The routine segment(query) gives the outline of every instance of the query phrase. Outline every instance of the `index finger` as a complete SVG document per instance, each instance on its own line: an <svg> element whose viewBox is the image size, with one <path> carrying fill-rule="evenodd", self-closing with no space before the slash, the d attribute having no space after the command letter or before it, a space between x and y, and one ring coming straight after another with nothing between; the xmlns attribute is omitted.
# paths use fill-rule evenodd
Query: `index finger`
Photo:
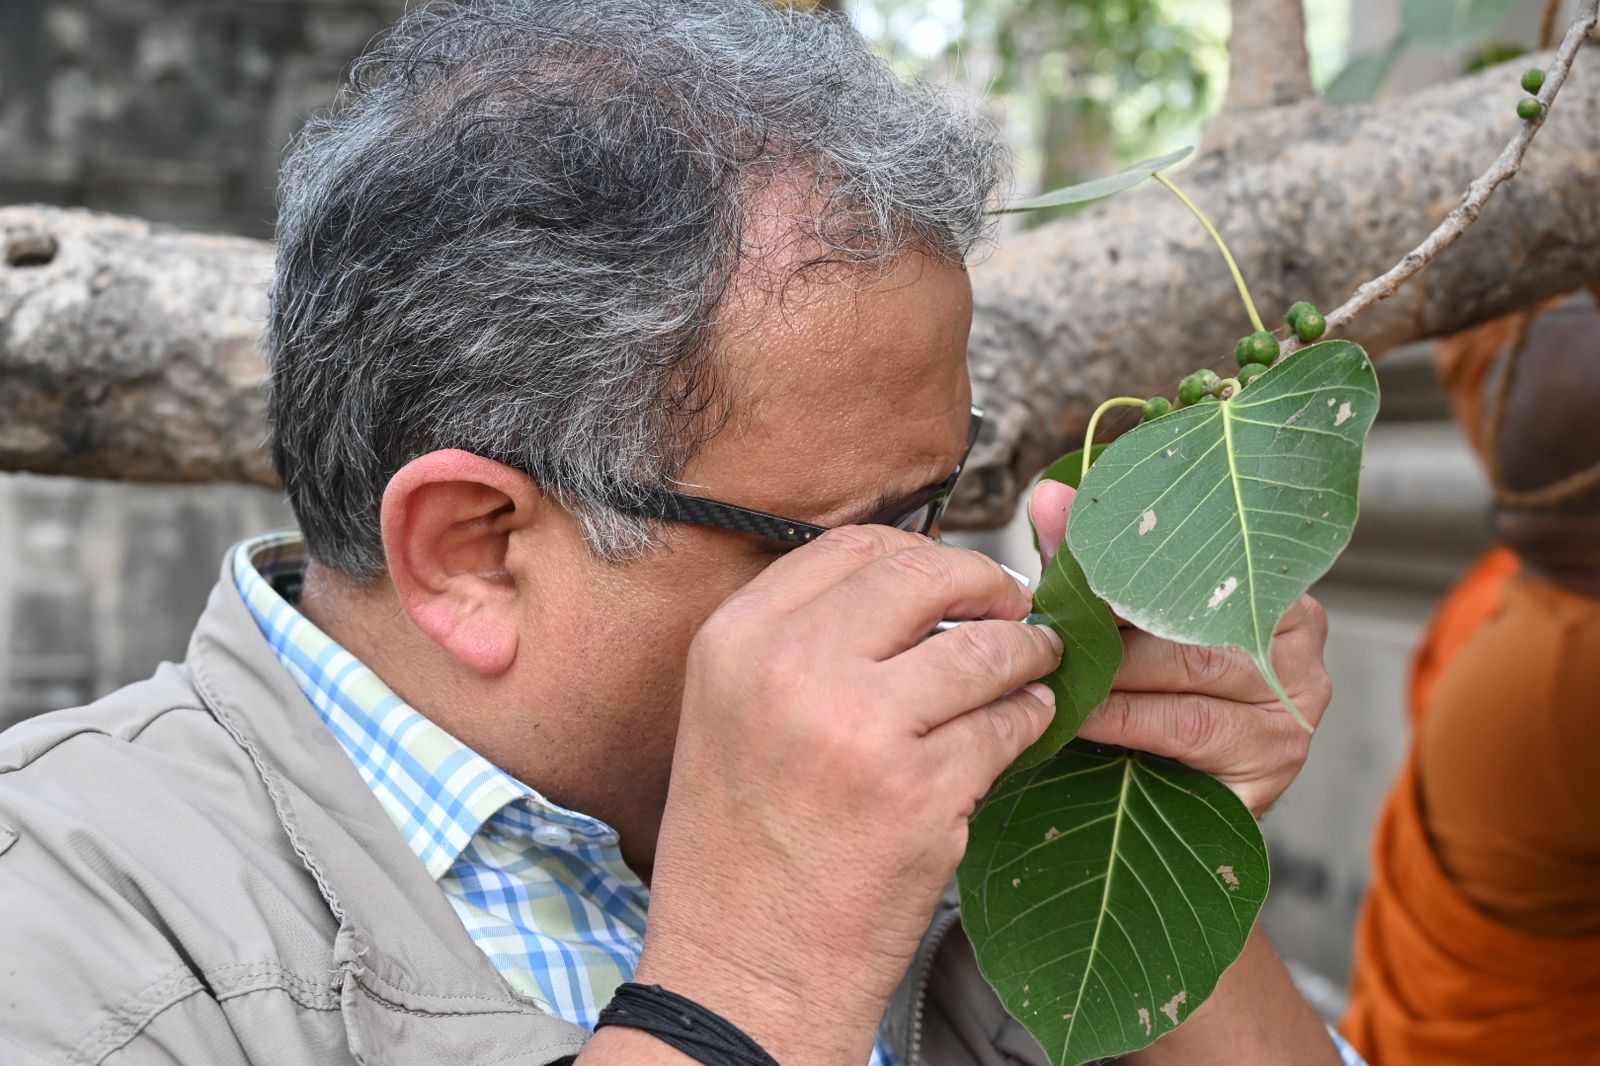
<svg viewBox="0 0 1600 1066"><path fill-rule="evenodd" d="M876 525L856 525L830 529L814 541L781 555L729 599L757 600L765 606L778 611L796 611L858 570L888 555L928 543L927 538L888 526Z"/></svg>
<svg viewBox="0 0 1600 1066"><path fill-rule="evenodd" d="M1076 492L1072 487L1061 482L1046 479L1039 482L1028 500L1028 513L1037 537L1042 564L1047 566L1063 544Z"/></svg>
<svg viewBox="0 0 1600 1066"><path fill-rule="evenodd" d="M975 551L953 548L921 537L921 544L884 556L859 569L813 600L804 612L835 638L850 645L856 652L881 661L917 645L944 618L1022 620L1032 608L1032 595L999 564Z"/></svg>

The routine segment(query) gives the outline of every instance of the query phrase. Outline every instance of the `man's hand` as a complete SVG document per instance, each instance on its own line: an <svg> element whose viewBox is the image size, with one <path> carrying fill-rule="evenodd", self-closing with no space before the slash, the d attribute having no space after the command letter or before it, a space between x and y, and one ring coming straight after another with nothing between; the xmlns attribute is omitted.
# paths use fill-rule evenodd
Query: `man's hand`
<svg viewBox="0 0 1600 1066"><path fill-rule="evenodd" d="M968 819L1000 773L1047 727L1054 701L1045 687L1027 684L1058 664L1061 644L1049 629L1023 624L1031 599L999 566L984 557L886 527L852 527L834 531L776 561L707 620L691 648L671 784L654 867L650 924L637 980L659 983L725 1014L786 1063L866 1061L887 999L903 976L942 892L966 849ZM985 619L924 639L938 620L947 617Z"/></svg>
<svg viewBox="0 0 1600 1066"><path fill-rule="evenodd" d="M1310 738L1277 699L1247 654L1240 649L1185 645L1124 628L1125 655L1110 697L1087 720L1078 734L1086 739L1169 756L1221 779L1260 817L1281 795L1301 769L1308 754ZM1305 595L1284 617L1273 637L1273 663L1289 694L1313 726L1320 720L1331 698L1331 684L1322 661L1328 622L1319 603ZM1065 484L1042 481L1030 499L1030 510L1046 563L1064 539L1075 491Z"/></svg>

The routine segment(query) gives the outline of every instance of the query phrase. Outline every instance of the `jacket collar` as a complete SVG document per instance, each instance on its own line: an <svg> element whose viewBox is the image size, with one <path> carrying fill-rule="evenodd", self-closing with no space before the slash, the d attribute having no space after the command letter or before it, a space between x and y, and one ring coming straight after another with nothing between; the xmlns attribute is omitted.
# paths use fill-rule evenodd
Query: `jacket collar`
<svg viewBox="0 0 1600 1066"><path fill-rule="evenodd" d="M587 1035L581 1028L543 1013L510 990L474 943L424 866L418 861L340 747L277 660L240 597L225 558L222 575L191 638L186 665L211 713L253 760L290 841L340 925L333 960L342 975L342 1000L354 1051L397 1066L483 1061L540 1062L578 1051ZM506 1059L506 1049L515 1048L522 1053Z"/></svg>

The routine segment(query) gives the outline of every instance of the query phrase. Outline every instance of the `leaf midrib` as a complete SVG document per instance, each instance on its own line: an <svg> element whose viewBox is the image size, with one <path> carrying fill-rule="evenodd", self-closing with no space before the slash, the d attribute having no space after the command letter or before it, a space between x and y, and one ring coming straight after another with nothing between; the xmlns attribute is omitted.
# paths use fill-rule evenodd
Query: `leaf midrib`
<svg viewBox="0 0 1600 1066"><path fill-rule="evenodd" d="M1229 475L1234 491L1245 561L1245 579L1248 583L1248 592L1254 641L1257 649L1261 646L1261 630L1258 605L1254 581L1255 572L1251 539L1248 527L1247 508L1243 500L1241 482L1233 440L1233 417L1230 400L1220 405L1224 440L1224 451L1227 456Z"/></svg>
<svg viewBox="0 0 1600 1066"><path fill-rule="evenodd" d="M1082 1002L1097 956L1098 945L1108 912L1112 882L1117 859L1122 828L1127 819L1128 797L1133 771L1132 757L1123 756L1124 775L1117 802L1116 820L1111 841L1102 897L1082 976L1062 1046L1061 1058L1065 1060L1081 1012Z"/></svg>

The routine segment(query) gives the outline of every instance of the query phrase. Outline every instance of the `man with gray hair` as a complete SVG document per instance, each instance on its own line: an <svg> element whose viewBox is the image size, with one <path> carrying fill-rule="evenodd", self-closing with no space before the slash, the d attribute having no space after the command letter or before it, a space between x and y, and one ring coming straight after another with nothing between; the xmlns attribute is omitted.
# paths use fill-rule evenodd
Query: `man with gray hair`
<svg viewBox="0 0 1600 1066"><path fill-rule="evenodd" d="M936 542L938 516L978 430L964 362L972 299L965 271L1003 176L1002 153L986 127L891 73L841 19L784 11L755 0L487 0L415 10L358 63L332 115L307 127L285 166L269 335L273 456L303 531L246 541L229 558L184 662L88 707L28 722L0 740L0 1059L9 1064L335 1064L1044 1062L980 979L946 893L977 802L1054 713L1040 678L1062 655L1052 631L1023 624L1030 598L997 564ZM1283 791L1306 757L1306 740L1241 657L1130 634L1118 689L1083 735L1171 755L1219 775L1259 814ZM1139 1062L1332 1063L1340 1056L1259 931L1209 1002ZM1308 599L1286 619L1275 649L1281 675L1313 718L1328 705L1321 612ZM1045 544L1061 542L1071 490L1046 484L1031 502ZM940 618L974 620L929 637Z"/></svg>

